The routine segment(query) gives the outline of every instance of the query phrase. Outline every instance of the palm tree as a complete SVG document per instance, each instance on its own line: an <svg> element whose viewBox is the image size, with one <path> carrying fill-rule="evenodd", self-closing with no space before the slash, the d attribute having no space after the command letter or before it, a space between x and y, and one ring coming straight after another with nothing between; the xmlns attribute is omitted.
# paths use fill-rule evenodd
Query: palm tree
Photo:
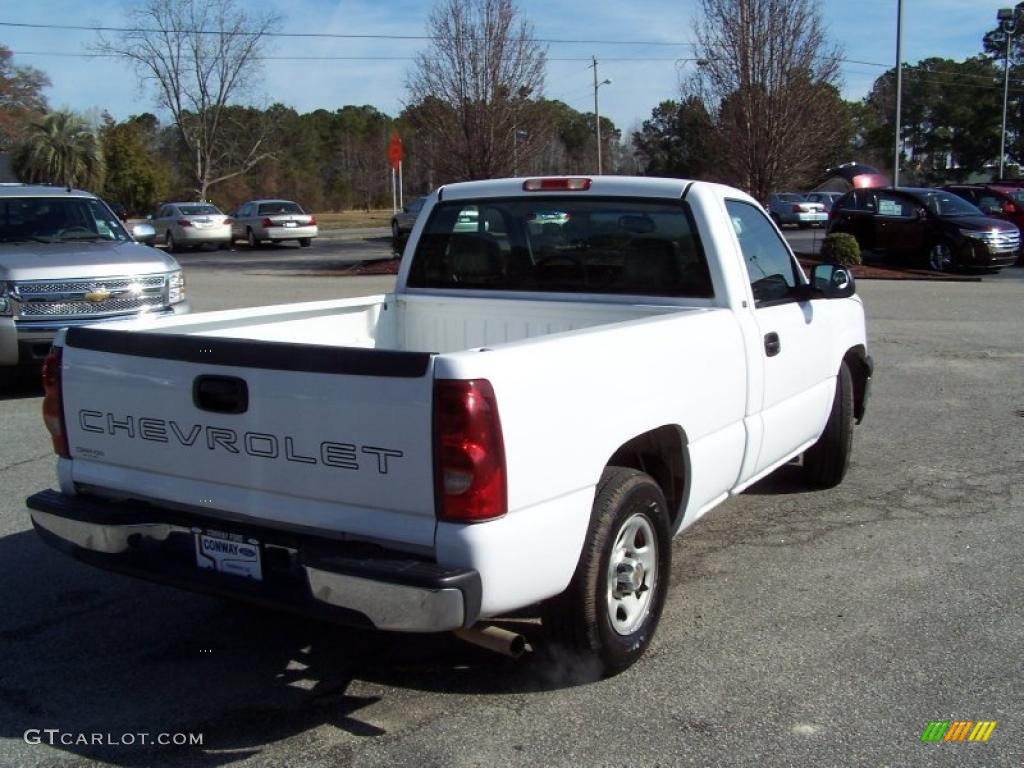
<svg viewBox="0 0 1024 768"><path fill-rule="evenodd" d="M98 188L102 183L105 165L99 140L94 130L83 118L70 111L58 110L46 114L39 120L32 123L25 139L16 149L12 158L15 172L24 180L34 182L46 182L64 185Z"/></svg>

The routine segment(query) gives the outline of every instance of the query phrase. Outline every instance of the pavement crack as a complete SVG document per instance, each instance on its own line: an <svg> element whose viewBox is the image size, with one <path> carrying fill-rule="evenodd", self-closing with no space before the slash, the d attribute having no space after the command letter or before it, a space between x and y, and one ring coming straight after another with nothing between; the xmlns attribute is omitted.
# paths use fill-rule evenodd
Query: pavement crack
<svg viewBox="0 0 1024 768"><path fill-rule="evenodd" d="M46 459L53 456L52 452L48 452L43 454L18 461L2 466L0 466L0 472L2 472L21 466L35 462L44 459Z"/></svg>

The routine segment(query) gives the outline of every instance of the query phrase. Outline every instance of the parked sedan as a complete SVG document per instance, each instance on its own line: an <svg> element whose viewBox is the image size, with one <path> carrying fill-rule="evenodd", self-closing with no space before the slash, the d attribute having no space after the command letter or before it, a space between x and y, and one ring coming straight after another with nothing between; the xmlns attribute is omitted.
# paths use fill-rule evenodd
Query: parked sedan
<svg viewBox="0 0 1024 768"><path fill-rule="evenodd" d="M210 203L201 203L176 202L163 204L150 220L156 231L156 241L165 243L169 252L177 252L187 247L200 247L205 244L213 244L222 249L227 248L230 243L230 224L224 213Z"/></svg>
<svg viewBox="0 0 1024 768"><path fill-rule="evenodd" d="M843 192L811 192L804 196L808 202L819 203L823 205L826 212L830 211L834 203L843 196Z"/></svg>
<svg viewBox="0 0 1024 768"><path fill-rule="evenodd" d="M394 214L391 221L391 226L393 246L397 250L402 246L408 237L425 202L426 197L419 197L404 205L402 209Z"/></svg>
<svg viewBox="0 0 1024 768"><path fill-rule="evenodd" d="M304 211L298 203L285 200L256 200L242 204L231 218L231 235L233 240L244 239L250 248L255 248L265 241L278 242L289 240L296 240L301 247L310 247L313 238L318 237L318 229L315 216Z"/></svg>
<svg viewBox="0 0 1024 768"><path fill-rule="evenodd" d="M828 221L828 215L822 202L808 202L803 195L792 193L775 193L769 196L768 205L770 215L778 226L789 225L796 225L803 229L812 226L822 226Z"/></svg>
<svg viewBox="0 0 1024 768"><path fill-rule="evenodd" d="M988 216L962 198L946 190L927 188L870 188L851 191L833 206L828 232L845 232L855 236L862 249L926 257L928 265L936 271L951 271L962 268L997 269L1015 263L1020 246L1020 233L1016 225Z"/></svg>

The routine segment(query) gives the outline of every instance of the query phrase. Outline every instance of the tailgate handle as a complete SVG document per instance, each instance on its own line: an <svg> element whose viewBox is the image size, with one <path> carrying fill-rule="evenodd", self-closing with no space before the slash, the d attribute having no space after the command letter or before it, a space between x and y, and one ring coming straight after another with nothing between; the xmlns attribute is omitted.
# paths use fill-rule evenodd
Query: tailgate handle
<svg viewBox="0 0 1024 768"><path fill-rule="evenodd" d="M248 390L246 382L242 379L237 377L209 375L197 376L193 384L193 401L195 406L202 410L217 413L239 414L245 412L248 407Z"/></svg>

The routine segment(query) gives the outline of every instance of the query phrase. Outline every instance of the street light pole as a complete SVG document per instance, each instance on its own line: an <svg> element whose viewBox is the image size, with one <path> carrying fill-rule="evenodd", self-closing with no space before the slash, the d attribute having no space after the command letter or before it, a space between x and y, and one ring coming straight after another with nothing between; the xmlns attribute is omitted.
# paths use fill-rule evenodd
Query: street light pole
<svg viewBox="0 0 1024 768"><path fill-rule="evenodd" d="M1019 7L1012 9L999 9L997 13L997 19L1006 38L1006 46L1004 64L1004 87L1002 121L1000 139L999 162L999 173L998 178L1004 178L1005 154L1005 148L1007 128L1009 66L1012 35L1016 32Z"/></svg>
<svg viewBox="0 0 1024 768"><path fill-rule="evenodd" d="M901 54L902 42L903 0L898 0L896 58L896 85L895 108L895 153L892 185L895 189L899 184L899 176L901 153L901 107L902 85L902 59Z"/></svg>
<svg viewBox="0 0 1024 768"><path fill-rule="evenodd" d="M602 175L602 151L598 91L600 86L611 84L611 80L608 78L598 83L598 63L595 56L592 56L592 67L594 71L594 106L597 149L597 174Z"/></svg>

